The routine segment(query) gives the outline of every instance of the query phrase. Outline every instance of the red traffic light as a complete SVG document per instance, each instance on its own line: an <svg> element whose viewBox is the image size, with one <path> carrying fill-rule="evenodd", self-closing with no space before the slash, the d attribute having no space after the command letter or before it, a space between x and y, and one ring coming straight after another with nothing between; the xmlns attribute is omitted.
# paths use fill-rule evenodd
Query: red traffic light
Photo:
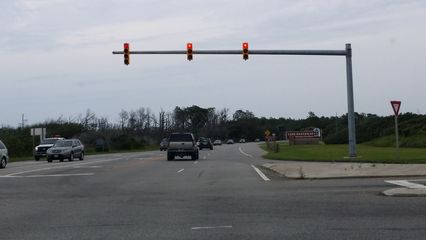
<svg viewBox="0 0 426 240"><path fill-rule="evenodd" d="M243 52L243 58L244 60L248 60L249 56L249 54L248 56L249 52L248 48L249 46L247 42L243 42L242 44Z"/></svg>
<svg viewBox="0 0 426 240"><path fill-rule="evenodd" d="M193 59L193 48L192 50L193 46L192 43L187 43L187 57L188 61L194 60Z"/></svg>
<svg viewBox="0 0 426 240"><path fill-rule="evenodd" d="M124 50L124 63L125 65L129 65L130 63L130 56L129 43L125 43L123 44Z"/></svg>

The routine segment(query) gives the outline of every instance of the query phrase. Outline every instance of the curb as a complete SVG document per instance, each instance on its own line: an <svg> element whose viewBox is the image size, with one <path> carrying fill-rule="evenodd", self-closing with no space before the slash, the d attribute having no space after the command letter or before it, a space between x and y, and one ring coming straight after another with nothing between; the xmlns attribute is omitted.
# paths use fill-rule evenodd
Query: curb
<svg viewBox="0 0 426 240"><path fill-rule="evenodd" d="M422 189L418 188L417 189L401 188L392 188L394 189L389 189L382 192L382 193L384 196L395 197L426 197L426 189Z"/></svg>
<svg viewBox="0 0 426 240"><path fill-rule="evenodd" d="M282 172L276 170L265 164L263 164L259 166L259 167L265 170L273 173L281 177L289 179L306 179L310 180L329 179L351 179L359 178L357 179L368 178L387 178L408 177L425 177L426 175L426 174L393 174L387 175L383 174L369 175L357 175L335 176L310 176L305 174L303 175L302 176L303 172L302 170L301 175L293 175L289 176Z"/></svg>

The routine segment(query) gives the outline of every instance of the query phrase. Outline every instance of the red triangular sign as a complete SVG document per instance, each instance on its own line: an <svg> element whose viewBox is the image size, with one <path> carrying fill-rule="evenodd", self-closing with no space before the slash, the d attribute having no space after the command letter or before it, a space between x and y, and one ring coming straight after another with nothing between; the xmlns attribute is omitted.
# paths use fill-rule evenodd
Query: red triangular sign
<svg viewBox="0 0 426 240"><path fill-rule="evenodd" d="M399 114L400 107L401 103L401 101L391 101L391 103L395 116L398 116Z"/></svg>

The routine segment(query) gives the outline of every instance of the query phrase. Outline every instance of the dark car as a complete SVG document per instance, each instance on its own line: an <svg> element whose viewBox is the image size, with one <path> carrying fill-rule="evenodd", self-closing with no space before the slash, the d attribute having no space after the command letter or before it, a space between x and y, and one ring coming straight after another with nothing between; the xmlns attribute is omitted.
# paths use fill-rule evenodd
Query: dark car
<svg viewBox="0 0 426 240"><path fill-rule="evenodd" d="M201 151L204 148L208 148L212 150L213 150L213 145L210 138L200 138L199 140L199 144L198 146Z"/></svg>
<svg viewBox="0 0 426 240"><path fill-rule="evenodd" d="M84 160L84 145L77 139L67 139L65 140L58 140L52 148L48 149L47 154L47 161L49 162L53 162L51 161L57 159L62 162L64 159L68 159L69 161L73 161L75 157L77 157L81 160Z"/></svg>
<svg viewBox="0 0 426 240"><path fill-rule="evenodd" d="M8 158L8 150L5 145L4 145L2 141L0 141L0 168L5 168L7 164L9 156Z"/></svg>
<svg viewBox="0 0 426 240"><path fill-rule="evenodd" d="M62 140L65 138L45 138L47 139L43 139L39 145L35 147L34 152L34 157L36 161L39 161L41 157L46 157L47 155L47 150L53 146L58 140Z"/></svg>
<svg viewBox="0 0 426 240"><path fill-rule="evenodd" d="M161 142L160 143L160 151L164 151L162 150L166 151L168 146L168 140L167 138L163 138Z"/></svg>

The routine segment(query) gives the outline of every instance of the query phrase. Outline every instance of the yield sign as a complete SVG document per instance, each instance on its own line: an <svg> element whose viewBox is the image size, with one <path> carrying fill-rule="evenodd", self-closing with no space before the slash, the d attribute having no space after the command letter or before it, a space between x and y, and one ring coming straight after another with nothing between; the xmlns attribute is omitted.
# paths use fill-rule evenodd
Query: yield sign
<svg viewBox="0 0 426 240"><path fill-rule="evenodd" d="M395 116L398 116L400 108L401 102L402 101L391 101L391 103Z"/></svg>

